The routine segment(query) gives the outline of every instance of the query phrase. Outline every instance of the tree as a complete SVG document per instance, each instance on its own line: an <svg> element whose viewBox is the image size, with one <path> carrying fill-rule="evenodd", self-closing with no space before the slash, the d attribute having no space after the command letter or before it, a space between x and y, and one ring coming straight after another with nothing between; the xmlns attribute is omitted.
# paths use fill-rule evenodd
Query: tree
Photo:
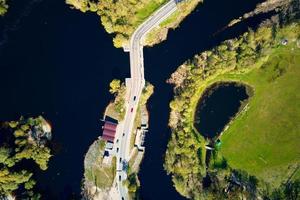
<svg viewBox="0 0 300 200"><path fill-rule="evenodd" d="M29 181L24 184L25 189L29 190L33 188L35 186L36 182L34 179L30 179Z"/></svg>
<svg viewBox="0 0 300 200"><path fill-rule="evenodd" d="M0 147L0 163L4 164L10 155L10 149L5 147Z"/></svg>
<svg viewBox="0 0 300 200"><path fill-rule="evenodd" d="M110 88L109 92L112 94L114 94L118 93L121 87L121 81L116 79L115 79L113 80L112 80L110 84Z"/></svg>
<svg viewBox="0 0 300 200"><path fill-rule="evenodd" d="M8 6L6 2L6 0L0 0L0 16L2 16L7 12Z"/></svg>
<svg viewBox="0 0 300 200"><path fill-rule="evenodd" d="M38 130L40 131L41 127L45 120L41 117L36 118L31 118L27 119L21 118L19 121L5 122L7 129L3 135L1 131L5 129L0 129L1 139L4 138L3 142L1 141L0 154L0 194L8 195L17 190L21 185L27 190L22 192L22 200L24 195L27 196L33 197L29 199L37 199L40 197L38 195L33 198L35 194L31 190L35 184L35 180L31 178L33 174L30 171L30 169L26 169L22 164L15 166L15 164L25 159L27 159L35 163L43 170L47 169L48 162L51 156L49 148L45 144L41 145L37 142L35 138L31 137L31 133Z"/></svg>

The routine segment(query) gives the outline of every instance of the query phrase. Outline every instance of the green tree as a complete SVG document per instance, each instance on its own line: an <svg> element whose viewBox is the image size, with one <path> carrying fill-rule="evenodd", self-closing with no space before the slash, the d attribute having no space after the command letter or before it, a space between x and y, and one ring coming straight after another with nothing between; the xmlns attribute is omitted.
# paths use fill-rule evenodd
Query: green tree
<svg viewBox="0 0 300 200"><path fill-rule="evenodd" d="M30 179L29 181L24 184L25 189L29 190L33 188L35 186L36 182L34 179Z"/></svg>
<svg viewBox="0 0 300 200"><path fill-rule="evenodd" d="M113 79L110 84L110 90L109 90L111 94L115 94L118 93L121 87L121 81L116 79Z"/></svg>
<svg viewBox="0 0 300 200"><path fill-rule="evenodd" d="M7 5L6 0L0 0L0 16L6 15L4 14L6 13L8 8L8 3Z"/></svg>

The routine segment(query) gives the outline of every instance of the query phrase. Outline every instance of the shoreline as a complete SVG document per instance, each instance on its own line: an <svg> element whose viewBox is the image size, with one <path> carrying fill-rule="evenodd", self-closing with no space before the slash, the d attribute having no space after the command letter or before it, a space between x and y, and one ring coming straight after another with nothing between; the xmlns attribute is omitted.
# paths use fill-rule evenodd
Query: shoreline
<svg viewBox="0 0 300 200"><path fill-rule="evenodd" d="M112 200L118 197L118 191L115 185L116 180L115 175L116 163L109 161L104 165L103 163L105 159L105 151L108 151L103 147L108 143L100 134L97 140L96 140L90 145L88 150L84 157L84 174L82 192L88 199L99 200L103 199ZM143 93L144 97L144 101L140 101L137 112L138 112L135 120L135 124L132 131L132 136L130 139L131 146L130 151L130 157L127 168L128 178L122 182L128 187L130 199L134 199L134 198L140 187L140 183L137 175L140 169L140 165L144 157L145 148L144 145L144 139L147 133L148 135L149 117L149 112L146 104L148 99L153 92L151 89L150 91ZM109 120L115 119L117 124L116 133L123 125L124 119L120 118L120 114L116 112L115 105L116 95L114 99L108 103L104 111L102 120L104 124ZM102 176L108 172L112 172L112 168L114 171L107 177L111 177L105 182L110 184L104 184L102 188L95 184L98 176ZM114 148L111 150L112 154L110 160L116 158ZM94 181L89 177L90 173L96 180ZM94 148L102 143L102 148ZM118 143L118 141L114 141L114 143ZM103 125L103 130L106 125ZM102 173L98 174L100 170ZM92 156L92 162L90 159ZM99 163L96 166L95 163Z"/></svg>

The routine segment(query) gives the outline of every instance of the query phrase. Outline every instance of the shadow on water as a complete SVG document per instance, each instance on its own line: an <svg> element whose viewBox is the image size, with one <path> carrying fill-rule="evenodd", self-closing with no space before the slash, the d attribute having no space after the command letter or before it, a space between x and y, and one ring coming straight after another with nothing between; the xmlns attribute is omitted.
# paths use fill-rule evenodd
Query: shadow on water
<svg viewBox="0 0 300 200"><path fill-rule="evenodd" d="M164 156L170 135L170 131L167 125L170 111L169 107L169 103L173 98L172 87L165 82L176 69L181 64L186 60L193 57L197 53L210 48L220 43L221 41L235 37L248 30L248 27L256 27L267 15L261 15L243 22L230 29L221 32L213 36L217 32L222 29L233 19L237 18L243 14L254 9L256 4L262 1L243 2L238 0L222 1L213 0L207 1L202 5L199 5L195 11L189 16L185 20L177 30L169 32L168 40L152 48L146 48L144 53L145 63L145 72L146 80L151 82L155 87L154 95L150 99L148 108L150 112L150 123L149 132L146 138L146 151L139 175L141 183L140 195L143 200L151 200L166 199L179 200L185 198L178 194L174 188L170 176L167 176L163 168Z"/></svg>

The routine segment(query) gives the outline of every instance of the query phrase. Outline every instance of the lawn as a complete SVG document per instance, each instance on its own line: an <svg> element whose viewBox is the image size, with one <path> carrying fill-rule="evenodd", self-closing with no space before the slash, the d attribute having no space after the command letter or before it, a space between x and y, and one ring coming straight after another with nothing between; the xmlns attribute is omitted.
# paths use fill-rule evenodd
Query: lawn
<svg viewBox="0 0 300 200"><path fill-rule="evenodd" d="M138 10L136 14L136 26L137 26L143 22L153 13L163 5L168 0L161 0L160 2L152 1L151 1L147 4L141 9Z"/></svg>
<svg viewBox="0 0 300 200"><path fill-rule="evenodd" d="M276 48L270 56L268 60L261 68L257 68L248 73L241 75L226 75L222 78L227 78L244 82L252 86L254 90L254 94L249 101L249 109L236 118L222 136L221 154L225 157L232 168L241 169L274 186L278 186L282 181L286 181L291 175L299 177L300 170L296 170L300 163L300 142L299 138L300 134L300 49L294 46Z"/></svg>

